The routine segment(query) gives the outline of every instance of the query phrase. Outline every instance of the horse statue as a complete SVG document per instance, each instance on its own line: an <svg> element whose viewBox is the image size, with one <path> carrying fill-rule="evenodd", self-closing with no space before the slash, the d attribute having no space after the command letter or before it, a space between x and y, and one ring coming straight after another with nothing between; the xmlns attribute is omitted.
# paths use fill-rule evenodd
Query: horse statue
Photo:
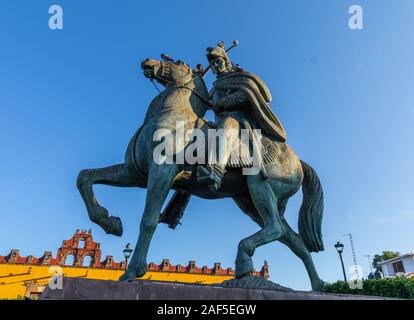
<svg viewBox="0 0 414 320"><path fill-rule="evenodd" d="M260 227L259 231L239 242L235 270L235 279L241 279L251 274L253 270L252 257L256 248L277 240L285 244L303 261L310 279L312 290L322 291L325 283L319 278L310 253L324 250L321 232L321 226L323 211L323 191L317 175L311 166L300 160L286 143L267 139L267 144L275 151L272 160L265 163L267 180L259 175L242 175L241 169L232 168L227 171L218 190L208 189L193 178L198 164L154 163L153 153L160 141L154 141L154 133L158 130L174 128L177 122L184 122L185 129L198 128L204 132L214 126L202 118L210 107L208 91L200 71L192 68L182 61L145 59L141 64L144 75L151 80L155 80L165 88L150 103L143 124L132 138L127 148L124 163L98 169L85 169L80 172L77 181L77 186L86 206L90 219L104 229L106 233L121 236L123 228L120 218L109 215L108 211L98 203L93 191L93 184L101 184L119 187L138 187L147 189L145 207L140 224L139 236L131 260L125 273L120 277L120 281L131 281L144 275L147 270L147 255L153 234L160 220L160 212L167 197L170 189L208 199L232 198L238 207ZM303 200L299 214L299 235L290 227L284 217L285 209L289 198L297 192L302 186Z"/></svg>

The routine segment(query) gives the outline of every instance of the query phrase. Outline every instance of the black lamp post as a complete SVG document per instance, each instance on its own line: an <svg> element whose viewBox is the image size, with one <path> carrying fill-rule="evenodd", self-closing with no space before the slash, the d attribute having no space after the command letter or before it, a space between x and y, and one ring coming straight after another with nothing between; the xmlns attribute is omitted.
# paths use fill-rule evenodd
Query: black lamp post
<svg viewBox="0 0 414 320"><path fill-rule="evenodd" d="M347 282L346 274L345 270L342 256L344 245L338 241L335 245L334 245L339 255L341 263L343 274L345 282Z"/></svg>
<svg viewBox="0 0 414 320"><path fill-rule="evenodd" d="M123 251L123 252L125 259L125 269L127 269L128 264L128 260L130 256L132 251L133 251L130 246L131 246L129 242L125 247Z"/></svg>

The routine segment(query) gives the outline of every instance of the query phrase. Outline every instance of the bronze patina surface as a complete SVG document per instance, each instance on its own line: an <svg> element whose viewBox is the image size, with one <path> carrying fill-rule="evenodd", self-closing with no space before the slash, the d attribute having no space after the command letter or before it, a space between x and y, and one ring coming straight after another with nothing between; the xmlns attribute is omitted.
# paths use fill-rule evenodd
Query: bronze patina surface
<svg viewBox="0 0 414 320"><path fill-rule="evenodd" d="M323 191L317 175L311 166L300 160L286 142L286 132L269 105L271 94L265 83L259 77L232 64L221 42L217 47L207 49L207 57L213 71L218 76L209 95L203 77L203 70L199 67L193 69L182 61L176 61L164 55L163 61L147 59L141 65L144 75L164 86L164 90L155 97L149 106L143 123L131 140L126 151L124 163L98 169L81 170L76 183L86 206L90 219L101 227L108 233L120 236L123 232L120 218L111 215L96 199L92 188L94 184L103 184L120 187L138 187L147 189L145 207L141 221L138 240L127 270L120 280L132 280L146 273L147 255L151 240L158 223L164 222L175 228L192 194L205 199L232 198L237 206L259 226L260 230L239 242L236 261L236 279L246 279L237 283L247 283L253 268L252 257L256 248L277 240L287 245L303 262L308 273L313 291L323 290L323 281L319 278L310 253L324 250L321 229L323 210ZM262 163L260 173L253 175L243 175L241 168L231 168L227 165L211 163L207 165L184 163L156 164L152 156L160 141L153 141L154 133L160 129L170 129L174 135L176 122L183 122L185 131L197 128L205 132L215 126L225 130L246 128L261 129L265 141L262 145L272 152ZM302 187L303 201L299 214L299 233L295 232L285 220L284 213L288 200ZM216 126L202 118L211 107L216 114ZM177 192L161 216L160 212L171 188ZM229 160L231 153L220 144L218 147Z"/></svg>

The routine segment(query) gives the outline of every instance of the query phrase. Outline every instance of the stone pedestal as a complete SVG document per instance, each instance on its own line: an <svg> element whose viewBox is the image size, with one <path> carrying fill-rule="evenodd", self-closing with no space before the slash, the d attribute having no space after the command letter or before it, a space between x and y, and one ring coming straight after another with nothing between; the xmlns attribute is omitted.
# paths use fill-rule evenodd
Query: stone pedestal
<svg viewBox="0 0 414 320"><path fill-rule="evenodd" d="M76 278L63 278L63 289L51 289L47 287L41 296L41 300L385 300L388 298L366 296L335 294L329 294L313 292L297 291L284 291L253 289L231 288L226 288L218 286L167 282L147 281L122 282Z"/></svg>

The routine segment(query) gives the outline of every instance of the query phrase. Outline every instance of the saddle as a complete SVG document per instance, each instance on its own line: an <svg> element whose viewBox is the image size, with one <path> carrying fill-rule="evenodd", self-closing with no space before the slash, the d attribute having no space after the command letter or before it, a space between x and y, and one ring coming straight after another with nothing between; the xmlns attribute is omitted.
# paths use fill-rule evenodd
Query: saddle
<svg viewBox="0 0 414 320"><path fill-rule="evenodd" d="M253 165L253 131L247 120L241 124L244 129L249 129L249 140L242 139L240 135L234 139L231 153L228 161L225 167L232 168L251 168ZM261 136L259 150L262 158L261 160L263 164L268 164L275 163L277 159L277 156L280 152L278 144L266 136ZM211 129L216 129L217 125L209 120L203 119L197 119L196 128L200 128L204 125Z"/></svg>
<svg viewBox="0 0 414 320"><path fill-rule="evenodd" d="M160 215L159 222L167 224L171 229L175 229L178 224L181 224L180 221L184 213L186 207L191 197L190 192L176 191L164 210ZM250 138L248 143L245 142L240 138L236 139L234 143L236 147L230 156L227 166L229 168L249 168L253 166L252 152L252 142ZM260 140L260 144L262 160L261 172L264 179L267 179L267 173L263 165L266 164L276 163L278 155L281 151L277 143L266 136L262 136ZM199 119L196 124L196 128L201 128L204 124L211 128L217 128L216 124L204 119ZM191 175L191 180L195 183L195 171L194 169ZM250 137L253 137L253 131L250 132Z"/></svg>
<svg viewBox="0 0 414 320"><path fill-rule="evenodd" d="M250 139L248 144L239 138L236 142L237 146L230 155L227 167L232 168L249 168L253 166L252 142ZM268 137L262 136L260 143L260 149L261 159L263 164L270 164L276 162L277 156L280 151L277 144L272 141Z"/></svg>

